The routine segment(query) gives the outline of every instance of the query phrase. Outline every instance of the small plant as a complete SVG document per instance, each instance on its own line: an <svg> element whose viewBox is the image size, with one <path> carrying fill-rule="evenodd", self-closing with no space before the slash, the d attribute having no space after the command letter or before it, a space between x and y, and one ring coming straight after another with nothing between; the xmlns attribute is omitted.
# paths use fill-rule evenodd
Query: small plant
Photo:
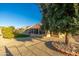
<svg viewBox="0 0 79 59"><path fill-rule="evenodd" d="M3 38L8 38L9 39L14 38L14 31L13 27L3 27L2 30Z"/></svg>

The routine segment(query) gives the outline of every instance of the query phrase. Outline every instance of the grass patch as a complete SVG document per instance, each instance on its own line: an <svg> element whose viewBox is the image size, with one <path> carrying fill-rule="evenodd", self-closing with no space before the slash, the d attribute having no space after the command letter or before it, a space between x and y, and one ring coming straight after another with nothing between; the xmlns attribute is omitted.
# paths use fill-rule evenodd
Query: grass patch
<svg viewBox="0 0 79 59"><path fill-rule="evenodd" d="M15 38L19 38L30 37L30 35L20 34L15 34Z"/></svg>

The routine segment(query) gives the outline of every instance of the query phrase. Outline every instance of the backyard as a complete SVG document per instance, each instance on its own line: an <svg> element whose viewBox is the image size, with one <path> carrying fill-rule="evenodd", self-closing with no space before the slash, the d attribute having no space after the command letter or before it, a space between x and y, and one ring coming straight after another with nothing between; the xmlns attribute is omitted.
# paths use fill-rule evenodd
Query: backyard
<svg viewBox="0 0 79 59"><path fill-rule="evenodd" d="M0 18L2 22L0 24L1 26L3 22L4 23L3 26L0 27L0 55L15 56L79 56L79 7L78 9L79 5L78 3L68 3L70 4L62 3L58 4L52 3L48 3L40 4L42 3L36 4L28 4L24 3L26 4L15 4L15 5L13 4L1 4L1 6L3 5L4 8L1 10L0 11L1 13L3 9L8 12L9 12L7 17L7 13L5 13L5 18L4 16L4 12L3 15L2 13ZM6 19L9 20L5 22L2 20L4 20ZM15 16L16 13L16 18ZM28 8L29 6L29 10ZM19 24L18 22L19 20ZM8 6L10 7L7 7ZM19 6L21 7L18 7ZM10 13L12 14L9 14ZM9 21L11 22L8 22ZM10 25L7 25L8 24ZM13 26L10 26L11 25Z"/></svg>

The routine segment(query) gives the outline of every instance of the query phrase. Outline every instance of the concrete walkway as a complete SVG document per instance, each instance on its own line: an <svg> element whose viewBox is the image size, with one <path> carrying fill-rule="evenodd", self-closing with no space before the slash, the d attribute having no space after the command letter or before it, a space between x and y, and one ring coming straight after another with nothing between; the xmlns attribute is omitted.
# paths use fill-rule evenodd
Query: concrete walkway
<svg viewBox="0 0 79 59"><path fill-rule="evenodd" d="M65 55L53 49L49 48L50 47L52 46L48 45L47 47L47 44L50 44L46 42L53 41L52 39L48 39L44 38L46 39L42 38L31 38L31 41L18 41L15 39L10 39L12 40L8 39L4 39L1 35L0 37L0 56L63 56ZM0 33L1 34L1 30ZM28 37L28 39L29 39L29 38Z"/></svg>
<svg viewBox="0 0 79 59"><path fill-rule="evenodd" d="M0 49L0 55L3 56L63 56L65 55L53 49L50 49L50 48L46 46L46 42L51 41L53 40L47 39L39 39L41 38L37 39L38 38L34 39L36 38L32 39L32 41L27 41L21 42L23 41L17 41L14 39L10 40L8 39L4 39L0 37L0 46L1 44ZM5 47L6 45L6 49ZM4 45L1 45L2 44Z"/></svg>

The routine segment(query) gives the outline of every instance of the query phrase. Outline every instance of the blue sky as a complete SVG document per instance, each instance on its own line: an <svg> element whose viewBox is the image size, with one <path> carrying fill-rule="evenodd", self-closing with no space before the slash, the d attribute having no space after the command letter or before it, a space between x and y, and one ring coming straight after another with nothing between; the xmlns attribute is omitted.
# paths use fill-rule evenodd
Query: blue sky
<svg viewBox="0 0 79 59"><path fill-rule="evenodd" d="M5 4L1 3L3 4L0 3L0 26L13 26L17 27L28 26L40 23L42 18L42 15L41 15L39 6L37 4L27 3L3 3Z"/></svg>

